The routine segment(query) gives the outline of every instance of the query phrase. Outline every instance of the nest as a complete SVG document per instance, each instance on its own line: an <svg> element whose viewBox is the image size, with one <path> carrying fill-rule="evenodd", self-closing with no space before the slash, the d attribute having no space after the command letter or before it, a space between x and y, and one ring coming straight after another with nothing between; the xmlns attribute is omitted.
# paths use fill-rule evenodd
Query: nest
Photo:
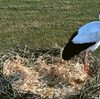
<svg viewBox="0 0 100 99"><path fill-rule="evenodd" d="M4 76L5 77L10 80L9 81L12 91L18 93L14 96L17 97L19 93L20 94L25 94L30 93L37 96L41 97L41 99L63 99L67 97L78 95L81 93L81 97L82 96L84 87L87 85L87 81L89 81L89 79L92 83L90 76L83 72L83 63L82 65L79 61L73 60L67 62L67 61L62 60L62 58L60 58L60 54L61 48L57 49L58 48L53 48L53 50L45 51L48 49L42 50L42 53L39 52L40 49L37 50L30 54L30 51L25 48L22 53L21 51L20 53L19 49L17 54L14 49L13 54L12 56L12 51L9 55L4 58L4 55L3 57L2 72ZM52 53L54 50L56 54L52 54ZM35 98L38 99L40 98ZM29 54L31 55L28 55ZM85 94L85 91L84 92Z"/></svg>
<svg viewBox="0 0 100 99"><path fill-rule="evenodd" d="M88 78L87 74L85 74L82 70L82 64L76 63L78 64L73 64L72 62L60 61L54 64L48 64L43 60L39 59L39 58L36 60L34 65L30 67L25 66L22 61L21 58L19 58L15 60L10 61L12 60L7 59L4 63L3 71L4 75L9 76L14 76L12 77L13 83L11 84L12 86L12 88L16 89L18 91L23 92L27 92L29 91L35 94L37 94L44 98L49 97L47 98L59 97L72 94L75 94L75 92L81 89L81 88L86 82Z"/></svg>

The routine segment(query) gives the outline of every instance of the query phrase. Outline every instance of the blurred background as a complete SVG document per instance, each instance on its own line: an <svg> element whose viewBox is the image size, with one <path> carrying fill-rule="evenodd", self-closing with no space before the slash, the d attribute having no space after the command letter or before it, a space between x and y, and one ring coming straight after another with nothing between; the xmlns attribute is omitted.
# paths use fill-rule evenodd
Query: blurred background
<svg viewBox="0 0 100 99"><path fill-rule="evenodd" d="M100 0L0 0L0 52L2 52L10 49L17 45L22 46L26 45L30 48L33 49L43 47L47 47L57 44L63 47L68 41L71 35L82 25L87 23L88 22L96 20L99 20L98 14L100 13Z"/></svg>

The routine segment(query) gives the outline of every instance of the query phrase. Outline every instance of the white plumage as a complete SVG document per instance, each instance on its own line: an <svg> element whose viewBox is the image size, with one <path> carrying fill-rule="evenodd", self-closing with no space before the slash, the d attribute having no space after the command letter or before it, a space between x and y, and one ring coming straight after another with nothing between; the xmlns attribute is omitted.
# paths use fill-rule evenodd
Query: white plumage
<svg viewBox="0 0 100 99"><path fill-rule="evenodd" d="M96 21L88 23L87 24L81 27L80 28L78 31L78 33L72 40L73 43L78 44L82 44L87 43L96 42L96 44L86 49L86 50L90 51L89 50L93 51L99 47L100 43L100 21Z"/></svg>
<svg viewBox="0 0 100 99"><path fill-rule="evenodd" d="M74 37L72 41L74 42L72 43L79 44L92 42L96 42L100 41L100 21L93 21L95 22L86 23L88 24L84 25L81 27L80 28L78 31L78 34Z"/></svg>

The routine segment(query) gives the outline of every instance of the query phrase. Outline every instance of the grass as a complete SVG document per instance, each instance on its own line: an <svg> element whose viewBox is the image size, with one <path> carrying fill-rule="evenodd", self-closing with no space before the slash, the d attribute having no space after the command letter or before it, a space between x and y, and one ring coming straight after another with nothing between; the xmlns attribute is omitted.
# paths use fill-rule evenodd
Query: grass
<svg viewBox="0 0 100 99"><path fill-rule="evenodd" d="M49 47L57 43L57 44L61 46L61 47L64 46L72 34L82 25L86 23L91 21L98 20L98 15L100 12L100 1L98 0L0 0L0 52L5 52L5 51L10 49L17 45L22 47L26 45L30 48L33 49L37 49L41 47L43 48L45 47ZM2 94L2 99L6 98L11 99L11 98L18 99L15 97L17 93L19 98L20 96L20 94L15 92L15 91L8 87L11 87L9 83L9 78L4 77L2 74L2 68L4 61L5 60L9 58L14 56L16 53L12 53L12 51L11 51L6 54L7 53L0 54L0 80L1 84L0 88L0 94ZM90 81L87 85L85 89L84 88L79 96L80 99L89 99L86 97L90 97L90 99L91 99L91 95L95 96L94 93L99 92L100 88L100 80L99 82L100 77L99 60L100 56L98 54L98 58L96 58L95 62L90 65L93 65L95 69L96 66L95 72L96 76L93 77L92 81ZM23 52L25 51L21 50L17 52L20 56L24 56ZM32 52L37 54L35 55L41 55L42 52L38 52L39 50L35 52ZM30 58L33 54L30 56L30 53L29 53L24 54ZM27 98L27 93L25 96L21 96ZM55 49L52 53L56 53ZM1 57L7 55L8 57ZM96 51L99 52L99 49ZM42 51L45 52L45 50Z"/></svg>
<svg viewBox="0 0 100 99"><path fill-rule="evenodd" d="M62 46L66 43L74 31L76 31L78 27L90 21L97 20L98 20L98 15L100 12L100 1L98 0L0 0L0 51L4 51L10 49L14 46L19 45L28 45L31 49L42 47L54 45L56 43Z"/></svg>

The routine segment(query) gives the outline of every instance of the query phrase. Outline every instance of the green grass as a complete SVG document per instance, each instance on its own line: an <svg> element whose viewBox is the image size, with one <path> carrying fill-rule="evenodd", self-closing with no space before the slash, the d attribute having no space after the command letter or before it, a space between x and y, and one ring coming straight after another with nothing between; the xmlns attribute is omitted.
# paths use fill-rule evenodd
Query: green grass
<svg viewBox="0 0 100 99"><path fill-rule="evenodd" d="M77 28L86 23L90 21L97 20L98 20L98 15L100 12L100 1L98 0L0 0L0 51L4 51L10 49L14 46L19 45L27 45L32 49L40 47L50 46L56 43L62 46L66 43L72 34Z"/></svg>

